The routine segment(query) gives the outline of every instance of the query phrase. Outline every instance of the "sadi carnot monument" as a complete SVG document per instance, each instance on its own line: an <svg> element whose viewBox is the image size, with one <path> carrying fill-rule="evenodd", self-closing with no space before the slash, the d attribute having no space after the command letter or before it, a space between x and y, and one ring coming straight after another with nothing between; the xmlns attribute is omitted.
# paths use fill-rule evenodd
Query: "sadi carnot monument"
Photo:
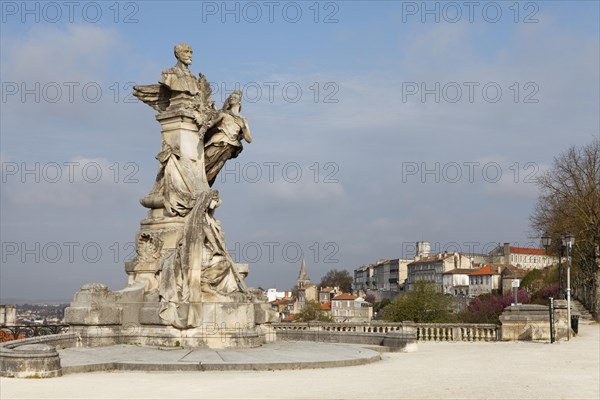
<svg viewBox="0 0 600 400"><path fill-rule="evenodd" d="M65 312L65 320L74 329L102 344L117 335L121 341L151 345L227 347L252 347L273 339L269 325L276 317L262 293L245 285L245 278L248 273L248 265L235 263L227 249L220 223L214 214L221 201L218 191L212 188L215 179L227 161L238 156L243 148L242 141L252 141L247 120L240 115L242 92L236 90L226 100L222 108L217 110L207 79L201 73L197 79L189 70L192 60L192 48L184 43L175 46L176 65L163 71L158 84L134 87L134 95L159 113L155 116L162 128L162 147L156 157L159 162L158 174L151 192L139 201L149 210L136 237L136 257L125 265L129 283L125 289L113 293L103 284L88 284L83 286Z"/></svg>

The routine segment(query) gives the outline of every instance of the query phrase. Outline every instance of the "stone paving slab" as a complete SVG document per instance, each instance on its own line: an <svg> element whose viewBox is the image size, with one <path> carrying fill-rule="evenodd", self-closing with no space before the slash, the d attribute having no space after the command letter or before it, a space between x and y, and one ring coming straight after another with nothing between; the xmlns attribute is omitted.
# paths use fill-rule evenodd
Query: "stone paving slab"
<svg viewBox="0 0 600 400"><path fill-rule="evenodd" d="M279 342L264 345L258 348L240 350L234 349L215 350L211 349L167 349L156 347L146 347L131 345L121 345L87 348L70 348L59 351L64 374L85 372L119 370L160 371L184 371L233 370L271 370L337 367L359 365L379 361L381 357L379 352L356 345L316 343L308 342Z"/></svg>
<svg viewBox="0 0 600 400"><path fill-rule="evenodd" d="M419 351L410 353L383 353L381 362L341 368L259 371L154 372L134 371L118 371L83 374L68 374L59 378L45 379L26 379L0 378L0 399L150 399L302 399L370 399L443 399L552 400L556 399L595 400L600 399L600 324L580 326L580 334L568 342L563 340L556 344L525 342L479 342L469 343L429 342L419 343Z"/></svg>

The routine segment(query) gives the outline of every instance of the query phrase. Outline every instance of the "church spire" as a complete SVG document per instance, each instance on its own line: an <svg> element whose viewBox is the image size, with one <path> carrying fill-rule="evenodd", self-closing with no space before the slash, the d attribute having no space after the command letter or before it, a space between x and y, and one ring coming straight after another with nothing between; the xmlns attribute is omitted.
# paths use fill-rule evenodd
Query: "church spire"
<svg viewBox="0 0 600 400"><path fill-rule="evenodd" d="M305 258L302 258L299 275L298 274L297 285L298 288L302 288L310 284L310 280L307 273L306 269L306 265L304 259Z"/></svg>

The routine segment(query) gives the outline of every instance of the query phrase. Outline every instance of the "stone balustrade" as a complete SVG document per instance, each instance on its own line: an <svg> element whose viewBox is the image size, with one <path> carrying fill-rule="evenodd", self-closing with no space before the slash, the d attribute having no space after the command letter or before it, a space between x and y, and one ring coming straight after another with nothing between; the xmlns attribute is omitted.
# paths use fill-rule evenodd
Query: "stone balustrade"
<svg viewBox="0 0 600 400"><path fill-rule="evenodd" d="M408 333L415 332L418 341L446 341L450 342L459 341L497 341L499 333L499 326L492 324L448 324L434 323L430 324L407 322L399 323L376 321L369 323L320 323L316 322L298 323L276 323L272 325L276 333L283 333L305 331L328 333L334 334L338 332L343 333L378 334L395 333Z"/></svg>
<svg viewBox="0 0 600 400"><path fill-rule="evenodd" d="M444 324L434 323L428 324L422 323L416 324L417 334L417 340L422 342L426 341L453 342L464 341L468 342L479 341L495 341L499 340L499 326L494 324Z"/></svg>
<svg viewBox="0 0 600 400"><path fill-rule="evenodd" d="M274 323L273 327L275 331L300 330L310 330L328 332L345 332L368 333L375 333L402 332L403 328L414 327L414 323L402 323L384 322L376 321L369 324L361 323L327 323L317 322L295 323Z"/></svg>

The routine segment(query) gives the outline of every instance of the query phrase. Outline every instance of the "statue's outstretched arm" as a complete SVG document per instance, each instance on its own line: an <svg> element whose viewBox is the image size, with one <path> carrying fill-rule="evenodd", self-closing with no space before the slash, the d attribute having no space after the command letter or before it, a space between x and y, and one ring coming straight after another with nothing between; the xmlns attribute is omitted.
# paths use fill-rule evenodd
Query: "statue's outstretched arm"
<svg viewBox="0 0 600 400"><path fill-rule="evenodd" d="M245 140L249 143L253 142L252 141L252 135L251 137L249 126L246 119L242 117L243 119L243 123L241 128L244 140Z"/></svg>

